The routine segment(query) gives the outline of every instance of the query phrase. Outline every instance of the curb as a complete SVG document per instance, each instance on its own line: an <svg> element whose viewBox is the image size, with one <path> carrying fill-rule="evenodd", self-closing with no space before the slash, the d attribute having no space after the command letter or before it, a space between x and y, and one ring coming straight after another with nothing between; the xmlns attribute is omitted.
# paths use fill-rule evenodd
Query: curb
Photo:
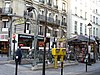
<svg viewBox="0 0 100 75"><path fill-rule="evenodd" d="M30 69L34 71L37 70L42 70L43 66L42 64L38 64L34 66ZM64 63L64 68L65 66L78 65L78 62L66 62L68 63ZM46 64L45 67L47 69L54 68L54 64ZM59 69L61 64L59 62L58 67Z"/></svg>

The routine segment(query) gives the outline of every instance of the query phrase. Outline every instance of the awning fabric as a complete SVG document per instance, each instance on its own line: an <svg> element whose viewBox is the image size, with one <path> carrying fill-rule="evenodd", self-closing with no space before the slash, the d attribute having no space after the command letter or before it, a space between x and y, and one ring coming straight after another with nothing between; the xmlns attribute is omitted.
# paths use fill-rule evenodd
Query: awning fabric
<svg viewBox="0 0 100 75"><path fill-rule="evenodd" d="M68 42L89 42L89 36L79 35L76 36L72 38L68 39ZM90 37L90 42L95 42L95 38L94 40L93 37Z"/></svg>

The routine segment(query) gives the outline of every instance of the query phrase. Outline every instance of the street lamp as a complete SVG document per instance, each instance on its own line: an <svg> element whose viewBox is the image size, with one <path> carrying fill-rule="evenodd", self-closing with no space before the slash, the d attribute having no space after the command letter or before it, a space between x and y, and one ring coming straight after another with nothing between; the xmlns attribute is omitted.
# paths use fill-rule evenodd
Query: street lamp
<svg viewBox="0 0 100 75"><path fill-rule="evenodd" d="M87 52L88 56L88 64L91 65L90 60L90 52L91 48L90 43L90 30L92 27L92 25L90 23L87 25L89 29L89 37L88 48Z"/></svg>
<svg viewBox="0 0 100 75"><path fill-rule="evenodd" d="M40 19L38 18L39 17L39 12L34 7L29 7L27 8L28 12L30 12L33 11L35 15L36 18L36 24L34 28L34 61L36 59L36 51L37 51L37 37L38 37L38 19ZM36 64L36 60L34 65ZM37 12L35 13L35 11ZM36 14L37 13L37 14ZM30 20L31 21L31 20ZM31 23L32 23L32 22Z"/></svg>
<svg viewBox="0 0 100 75"><path fill-rule="evenodd" d="M92 26L90 23L87 25L89 29L89 36L88 49L87 50L85 60L86 58L86 73L87 71L87 64L90 65L91 65L90 60L90 53L89 53L91 48L90 43L90 30Z"/></svg>
<svg viewBox="0 0 100 75"><path fill-rule="evenodd" d="M92 26L90 23L87 25L89 29L89 46L90 44L90 30Z"/></svg>

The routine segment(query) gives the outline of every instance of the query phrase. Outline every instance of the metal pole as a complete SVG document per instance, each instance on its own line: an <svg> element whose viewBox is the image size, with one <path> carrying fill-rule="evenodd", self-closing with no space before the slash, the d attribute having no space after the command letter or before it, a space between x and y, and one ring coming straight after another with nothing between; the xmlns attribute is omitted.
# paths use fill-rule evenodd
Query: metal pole
<svg viewBox="0 0 100 75"><path fill-rule="evenodd" d="M61 63L61 75L63 75L63 60Z"/></svg>
<svg viewBox="0 0 100 75"><path fill-rule="evenodd" d="M35 28L34 31L34 56L35 64L33 65L36 65L36 59L35 61L36 58L37 53L36 55L37 52L37 46L38 48L37 44L38 32L39 28L38 30L39 26L38 24L39 18L38 19L39 15L38 11L34 8L36 10L37 14L37 16L34 10L34 12L36 19L36 24L34 28Z"/></svg>
<svg viewBox="0 0 100 75"><path fill-rule="evenodd" d="M15 69L15 75L17 75L18 65L18 56L16 56L15 59L16 66Z"/></svg>
<svg viewBox="0 0 100 75"><path fill-rule="evenodd" d="M11 23L9 29L8 28L9 32L8 30L9 43L9 56L8 54L9 58L10 59L11 54L11 50L12 46L11 48L12 40L12 24L15 20L16 19L12 20L11 18Z"/></svg>
<svg viewBox="0 0 100 75"><path fill-rule="evenodd" d="M88 50L88 64L91 65L90 58L89 48ZM89 47L90 45L90 27L89 29Z"/></svg>
<svg viewBox="0 0 100 75"><path fill-rule="evenodd" d="M46 48L46 33L47 25L46 27L47 23L47 9L46 7L45 18L45 28L44 33L45 31L44 38L44 48L43 61L43 68L42 75L45 75L45 60Z"/></svg>
<svg viewBox="0 0 100 75"><path fill-rule="evenodd" d="M86 60L86 73L87 71L87 58Z"/></svg>
<svg viewBox="0 0 100 75"><path fill-rule="evenodd" d="M12 25L13 21L11 19L11 23L10 26L8 30L10 31L8 31L9 41L9 54L8 55L10 60L11 53L11 49L12 37Z"/></svg>
<svg viewBox="0 0 100 75"><path fill-rule="evenodd" d="M14 43L13 48L13 61L15 57L15 37L13 43Z"/></svg>
<svg viewBox="0 0 100 75"><path fill-rule="evenodd" d="M17 75L18 66L18 62L16 60L16 66L15 71L15 75Z"/></svg>

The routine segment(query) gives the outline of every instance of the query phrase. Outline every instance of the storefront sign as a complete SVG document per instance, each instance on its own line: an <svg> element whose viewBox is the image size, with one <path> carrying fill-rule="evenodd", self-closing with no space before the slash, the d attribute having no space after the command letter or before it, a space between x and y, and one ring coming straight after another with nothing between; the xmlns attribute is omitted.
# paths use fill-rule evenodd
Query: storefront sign
<svg viewBox="0 0 100 75"><path fill-rule="evenodd" d="M25 22L24 18L18 18L20 19L16 19L15 24L15 25L22 24Z"/></svg>
<svg viewBox="0 0 100 75"><path fill-rule="evenodd" d="M8 41L8 35L0 34L0 41Z"/></svg>
<svg viewBox="0 0 100 75"><path fill-rule="evenodd" d="M33 38L33 36L29 35L25 35L19 34L19 38Z"/></svg>

